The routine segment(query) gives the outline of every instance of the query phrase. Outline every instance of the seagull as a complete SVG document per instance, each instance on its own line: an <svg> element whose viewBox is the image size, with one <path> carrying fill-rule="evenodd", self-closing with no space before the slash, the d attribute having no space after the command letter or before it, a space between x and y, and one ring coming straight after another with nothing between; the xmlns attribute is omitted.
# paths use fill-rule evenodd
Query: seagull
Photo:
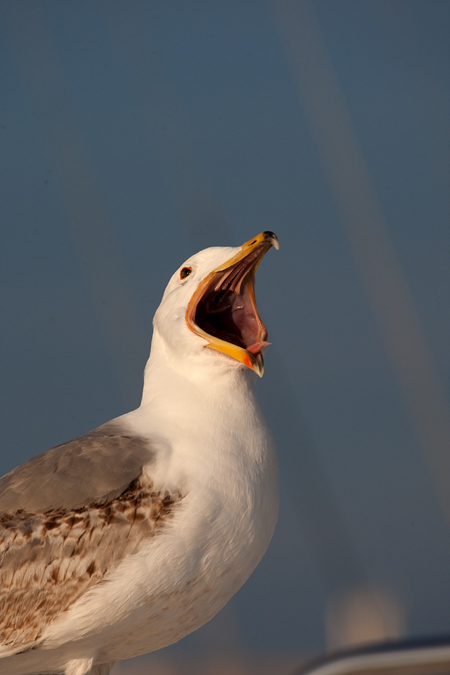
<svg viewBox="0 0 450 675"><path fill-rule="evenodd" d="M107 675L115 661L141 655L176 642L211 619L243 585L264 555L274 531L278 512L277 463L274 444L252 390L256 375L263 376L267 331L257 311L254 289L255 270L270 247L279 248L277 236L267 230L239 247L211 247L192 256L171 277L155 315L150 356L145 368L141 406L79 437L36 456L0 479L0 672L5 675Z"/></svg>

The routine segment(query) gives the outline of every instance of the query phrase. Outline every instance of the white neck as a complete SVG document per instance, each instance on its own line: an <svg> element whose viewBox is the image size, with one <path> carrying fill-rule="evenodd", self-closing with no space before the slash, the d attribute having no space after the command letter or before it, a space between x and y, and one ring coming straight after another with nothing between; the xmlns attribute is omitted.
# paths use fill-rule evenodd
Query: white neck
<svg viewBox="0 0 450 675"><path fill-rule="evenodd" d="M254 399L253 386L257 376L246 367L230 358L202 346L195 354L175 354L168 349L163 339L155 327L152 342L150 355L145 368L143 393L140 407L152 404L169 396L172 402L175 396L187 401L189 397L198 393L207 399L213 397L226 398L230 393L234 396L241 394L245 395L248 401Z"/></svg>
<svg viewBox="0 0 450 675"><path fill-rule="evenodd" d="M161 481L166 479L165 487L176 484L184 474L192 472L194 466L198 466L198 474L216 483L214 478L220 465L223 470L226 463L229 467L224 474L247 476L252 465L250 474L267 472L269 482L276 481L275 457L272 441L253 391L252 385L257 376L247 368L218 353L205 349L196 355L188 357L181 363L173 357L159 334L155 329L149 361L145 368L143 396L141 406L128 416L135 432L151 437L153 445L158 442L170 449L168 453L162 452L160 458L166 457L170 464L162 465ZM154 482L159 485L159 474L152 469ZM224 483L223 489L231 488Z"/></svg>

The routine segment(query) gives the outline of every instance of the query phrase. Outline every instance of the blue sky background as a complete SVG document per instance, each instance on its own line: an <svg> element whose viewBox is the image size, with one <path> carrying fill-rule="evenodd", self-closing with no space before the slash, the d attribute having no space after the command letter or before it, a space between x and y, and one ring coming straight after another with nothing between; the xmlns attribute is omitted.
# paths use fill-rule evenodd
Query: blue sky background
<svg viewBox="0 0 450 675"><path fill-rule="evenodd" d="M325 617L334 597L356 589L378 589L394 600L403 617L403 633L410 636L450 632L450 535L449 472L450 325L449 220L450 4L444 0L347 0L199 1L0 1L1 381L2 473L46 448L73 438L139 404L143 369L150 346L152 317L170 275L191 253L211 245L238 245L266 228L278 234L282 250L269 253L257 275L257 301L272 342L258 393L278 445L281 479L281 519L270 550L251 580L211 624L173 648L178 653L215 649L255 652L318 652L327 646Z"/></svg>

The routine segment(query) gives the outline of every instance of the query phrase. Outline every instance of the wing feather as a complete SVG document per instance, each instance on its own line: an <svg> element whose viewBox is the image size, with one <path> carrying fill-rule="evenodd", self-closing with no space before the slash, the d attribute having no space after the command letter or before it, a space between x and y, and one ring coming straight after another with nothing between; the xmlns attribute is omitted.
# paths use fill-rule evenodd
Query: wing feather
<svg viewBox="0 0 450 675"><path fill-rule="evenodd" d="M13 513L19 509L34 513L60 508L75 509L95 502L108 501L120 495L132 481L140 476L143 466L152 462L154 455L150 439L131 435L119 423L111 421L81 437L50 449L32 458L0 479L0 513L8 512Z"/></svg>
<svg viewBox="0 0 450 675"><path fill-rule="evenodd" d="M55 617L66 610L126 557L135 553L143 542L154 536L171 517L182 495L157 494L143 476L143 468L153 462L156 452L149 439L133 435L117 421L112 421L79 438L51 449L31 459L0 479L0 657L26 650L38 644L43 630Z"/></svg>
<svg viewBox="0 0 450 675"><path fill-rule="evenodd" d="M172 495L155 493L151 488L134 481L123 494L105 504L98 503L72 510L58 509L36 514L19 511L15 514L4 514L0 519L0 656L30 649L38 643L43 630L55 617L66 610L89 589L102 581L107 573L125 557L134 554L143 542L156 535L171 518L181 498L180 494Z"/></svg>

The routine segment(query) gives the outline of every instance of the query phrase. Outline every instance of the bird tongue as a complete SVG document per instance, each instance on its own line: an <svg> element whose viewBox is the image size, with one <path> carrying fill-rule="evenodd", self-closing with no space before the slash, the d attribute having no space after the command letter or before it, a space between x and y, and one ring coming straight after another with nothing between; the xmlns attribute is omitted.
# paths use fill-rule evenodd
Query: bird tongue
<svg viewBox="0 0 450 675"><path fill-rule="evenodd" d="M258 342L245 348L247 349L246 350L252 354L255 355L259 354L262 350L264 348L272 344L266 341L261 341L263 342Z"/></svg>

